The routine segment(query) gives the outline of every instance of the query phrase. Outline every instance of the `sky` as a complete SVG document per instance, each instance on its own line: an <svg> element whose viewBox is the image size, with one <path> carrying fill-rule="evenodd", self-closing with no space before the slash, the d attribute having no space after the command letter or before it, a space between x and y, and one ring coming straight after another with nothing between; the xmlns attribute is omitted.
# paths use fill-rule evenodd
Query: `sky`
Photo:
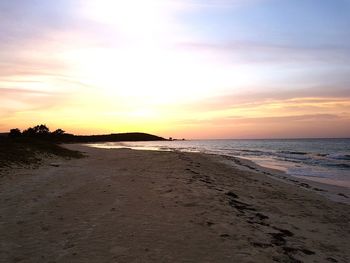
<svg viewBox="0 0 350 263"><path fill-rule="evenodd" d="M350 0L123 0L0 0L0 132L16 127L22 129L38 124L45 124L52 129L60 128L74 134L98 134L139 131L169 137L194 139L350 137Z"/></svg>

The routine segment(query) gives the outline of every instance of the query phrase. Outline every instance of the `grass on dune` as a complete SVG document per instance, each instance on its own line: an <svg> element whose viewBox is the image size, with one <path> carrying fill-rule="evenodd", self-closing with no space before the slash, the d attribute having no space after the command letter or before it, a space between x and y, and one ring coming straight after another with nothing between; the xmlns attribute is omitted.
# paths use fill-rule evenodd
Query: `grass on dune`
<svg viewBox="0 0 350 263"><path fill-rule="evenodd" d="M4 167L13 164L31 164L40 162L43 155L64 157L65 158L82 158L83 154L77 151L73 151L62 147L60 145L53 142L43 140L31 139L17 138L19 139L12 139L0 140L0 167Z"/></svg>

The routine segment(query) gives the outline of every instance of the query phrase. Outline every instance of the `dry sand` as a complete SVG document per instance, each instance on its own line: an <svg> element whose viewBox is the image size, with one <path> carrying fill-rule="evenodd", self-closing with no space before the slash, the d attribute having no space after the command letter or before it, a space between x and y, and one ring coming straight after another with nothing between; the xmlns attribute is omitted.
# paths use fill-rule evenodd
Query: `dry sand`
<svg viewBox="0 0 350 263"><path fill-rule="evenodd" d="M19 168L1 172L0 185L0 262L217 262L350 262L349 231L350 212L349 205L331 201L322 196L288 183L274 179L266 174L244 170L236 160L234 167L223 157L191 153L144 151L122 149L114 150L90 148L80 145L71 145L67 147L86 152L87 158L72 160L49 160L37 169Z"/></svg>

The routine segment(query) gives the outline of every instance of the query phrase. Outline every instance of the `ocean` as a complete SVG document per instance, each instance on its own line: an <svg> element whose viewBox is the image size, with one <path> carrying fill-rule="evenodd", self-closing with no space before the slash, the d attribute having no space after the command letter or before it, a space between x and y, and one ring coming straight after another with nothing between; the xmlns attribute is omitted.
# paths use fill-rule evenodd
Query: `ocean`
<svg viewBox="0 0 350 263"><path fill-rule="evenodd" d="M198 152L231 156L243 158L250 160L261 166L280 170L284 172L288 175L348 187L350 187L350 139L274 139L252 140L240 140L197 140L175 141L128 142L123 142L92 144L90 146L106 148L127 148L143 150L177 151L192 152Z"/></svg>

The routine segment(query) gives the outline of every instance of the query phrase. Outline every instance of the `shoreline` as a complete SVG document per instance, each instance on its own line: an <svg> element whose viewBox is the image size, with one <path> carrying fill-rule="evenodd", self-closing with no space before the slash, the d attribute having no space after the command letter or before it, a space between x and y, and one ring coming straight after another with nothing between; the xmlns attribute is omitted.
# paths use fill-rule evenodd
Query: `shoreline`
<svg viewBox="0 0 350 263"><path fill-rule="evenodd" d="M347 161L349 157L346 153L341 151L337 154L332 154L329 148L326 152L315 147L309 152L305 149L301 149L300 146L293 150L291 145L285 147L289 149L280 149L272 152L269 144L264 142L261 146L263 148L254 148L256 146L247 144L244 146L231 144L232 149L230 153L221 149L216 147L227 147L223 145L218 146L219 144L214 146L207 142L212 142L204 140L202 144L198 141L174 142L175 145L162 142L138 142L98 143L85 144L93 147L111 149L127 148L137 150L173 151L194 152L209 154L222 155L249 160L262 167L279 171L295 178L303 178L311 181L320 182L327 184L345 187L350 189L350 182L346 171L338 167L338 169L332 168L337 166L344 167L349 167L350 164ZM253 154L252 156L244 154L247 152L262 153L259 158ZM304 163L300 157L305 155L309 160ZM285 155L282 161L278 153ZM291 168L298 171L292 172L288 170ZM235 140L223 140L229 143ZM254 150L248 150L252 146ZM297 165L294 162L302 162ZM288 156L289 153L294 156ZM325 164L328 168L323 167ZM332 149L336 151L340 149ZM245 147L245 150L240 148ZM279 145L277 148L283 146ZM316 162L317 165L312 164Z"/></svg>
<svg viewBox="0 0 350 263"><path fill-rule="evenodd" d="M322 180L319 181L310 179L309 177L303 176L295 176L286 174L284 171L261 166L253 161L243 158L224 155L218 155L231 162L231 165L233 165L237 168L243 170L247 169L247 170L264 176L268 176L276 180L291 184L296 187L311 191L317 194L319 194L333 201L342 203L350 205L350 188L334 184L322 182Z"/></svg>
<svg viewBox="0 0 350 263"><path fill-rule="evenodd" d="M232 160L226 160L220 156L197 153L144 151L136 151L128 149L99 149L76 144L64 146L85 153L86 158L66 160L58 158L48 159L39 167L34 169L24 168L9 170L9 174L0 178L0 198L4 201L0 206L0 243L0 261L7 262L103 262L211 262L349 262L350 256L347 246L350 234L348 205L331 201L309 190L293 186L289 183L248 169L244 171L232 165Z"/></svg>
<svg viewBox="0 0 350 263"><path fill-rule="evenodd" d="M252 160L242 157L233 156L216 153L193 152L187 151L181 151L177 149L161 150L154 147L134 147L121 144L120 146L114 146L110 148L105 146L99 147L94 146L93 142L88 144L83 144L84 146L101 149L127 149L141 151L170 152L175 152L194 153L203 154L211 156L218 156L223 159L229 161L231 165L243 171L250 171L269 176L277 180L282 180L282 181L304 189L309 190L326 197L332 201L344 203L350 205L350 187L340 185L336 183L337 181L327 178L311 178L308 176L298 176L290 175L281 170L263 166Z"/></svg>

